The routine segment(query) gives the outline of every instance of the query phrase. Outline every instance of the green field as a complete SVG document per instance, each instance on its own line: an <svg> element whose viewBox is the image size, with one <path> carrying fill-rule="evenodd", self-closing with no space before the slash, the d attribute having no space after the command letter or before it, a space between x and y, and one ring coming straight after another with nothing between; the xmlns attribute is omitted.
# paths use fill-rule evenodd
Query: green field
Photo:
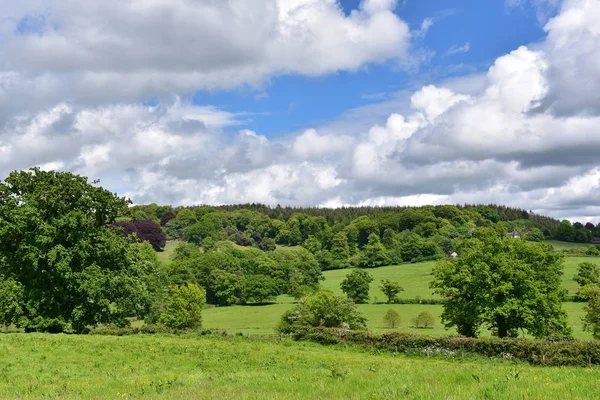
<svg viewBox="0 0 600 400"><path fill-rule="evenodd" d="M204 327L253 334L273 333L283 312L292 307L295 300L290 296L279 296L276 304L256 306L215 307L203 311ZM378 332L391 330L382 325L383 316L388 309L394 309L400 313L402 321L398 331L437 334L452 334L457 332L444 328L439 317L442 311L442 305L398 304L393 305L381 304L365 304L357 306L367 319L368 329ZM406 264L377 268L368 270L374 278L370 289L371 302L382 302L386 300L379 287L382 278L400 282L406 290L400 294L400 298L413 299L418 296L424 299L437 297L429 290L430 274L435 262L423 262L425 263ZM567 288L570 294L575 294L578 287L573 278L578 264L582 262L594 262L600 264L600 257L565 257L565 272L563 276L563 287ZM564 307L569 316L569 321L575 337L582 339L592 339L591 333L583 331L581 320L583 313L583 303L564 303ZM340 283L350 271L347 270L324 271L325 280L321 283L323 288L341 294ZM424 310L430 311L437 319L435 327L427 330L411 328L411 320ZM485 330L482 335L488 335Z"/></svg>
<svg viewBox="0 0 600 400"><path fill-rule="evenodd" d="M576 243L566 242L554 240L545 240L544 243L547 244L552 245L555 251L559 251L559 252L567 250L570 251L584 252L588 248L589 244L581 243Z"/></svg>
<svg viewBox="0 0 600 400"><path fill-rule="evenodd" d="M554 368L477 358L455 360L386 354L370 354L356 348L326 347L311 343L234 337L171 336L136 335L123 337L31 334L2 334L0 338L0 352L2 359L0 370L0 398L121 399L144 398L179 399L288 399L307 398L330 399L516 399L597 399L600 382L600 370L596 368Z"/></svg>

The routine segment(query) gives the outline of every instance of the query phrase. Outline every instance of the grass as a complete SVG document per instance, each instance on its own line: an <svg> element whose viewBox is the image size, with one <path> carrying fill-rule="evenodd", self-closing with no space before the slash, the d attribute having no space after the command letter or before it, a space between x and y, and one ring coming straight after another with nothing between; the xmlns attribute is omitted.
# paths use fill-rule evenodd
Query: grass
<svg viewBox="0 0 600 400"><path fill-rule="evenodd" d="M600 370L596 368L552 368L477 358L458 360L402 356L390 354L370 354L352 347L324 347L316 344L234 337L164 336L135 335L126 337L24 334L0 334L0 353L5 360L0 367L0 399L21 398L102 399L106 398L217 399L286 399L308 398L331 399L484 399L541 399L558 398L596 399L600 384Z"/></svg>
<svg viewBox="0 0 600 400"><path fill-rule="evenodd" d="M423 298L439 298L439 296L433 295L429 285L431 278L430 274L436 262L422 262L424 263L405 264L369 269L366 270L372 275L374 279L370 286L370 294L373 302L385 302L387 299L379 288L381 281L387 279L394 281L400 282L404 289L400 294L399 298L409 298L413 299L419 296ZM323 288L338 294L342 294L340 284L350 271L346 269L343 270L324 271L325 281L321 283Z"/></svg>
<svg viewBox="0 0 600 400"><path fill-rule="evenodd" d="M162 252L158 252L157 255L160 261L165 264L168 264L172 262L172 258L174 254L174 251L181 241L173 240L171 241L167 241L166 245L163 251Z"/></svg>
<svg viewBox="0 0 600 400"><path fill-rule="evenodd" d="M554 240L545 240L544 243L547 244L552 245L555 251L561 252L566 250L573 251L579 251L584 252L589 246L589 244L583 243L578 243L566 242Z"/></svg>

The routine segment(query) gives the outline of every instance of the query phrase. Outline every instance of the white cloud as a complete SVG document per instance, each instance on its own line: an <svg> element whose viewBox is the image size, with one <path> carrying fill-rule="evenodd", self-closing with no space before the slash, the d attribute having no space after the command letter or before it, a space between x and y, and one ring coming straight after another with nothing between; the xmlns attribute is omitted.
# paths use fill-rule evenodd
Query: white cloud
<svg viewBox="0 0 600 400"><path fill-rule="evenodd" d="M251 10L241 2L206 2L204 25L190 22L199 12L191 0L176 0L165 25L173 29L172 36L150 32L156 47L143 46L135 34L125 43L114 43L111 36L129 37L122 30L140 33L153 25L133 11L144 11L149 21L156 21L162 3L149 1L83 4L61 0L51 15L64 23L59 30L13 39L24 46L20 57L9 57L7 63L27 71L0 73L0 101L6 125L0 125L0 173L36 165L70 170L101 178L109 188L118 188L139 203L152 201L174 204L261 202L270 204L313 205L360 205L493 202L531 209L558 217L600 215L600 175L597 158L600 148L600 2L588 0L567 0L558 16L547 23L548 38L534 46L523 46L497 59L484 76L476 75L427 86L413 93L402 92L383 102L347 112L340 121L304 130L289 137L276 139L243 128L251 115L231 113L217 107L192 105L185 97L163 100L155 107L125 101L138 95L201 86L222 87L254 82L279 73L321 74L406 56L407 27L391 11L395 1L363 1L360 9L345 15L334 0L286 0L263 2ZM42 101L16 111L22 89L42 95ZM131 25L98 32L100 19L110 24L132 17ZM186 38L193 51L186 60L172 44ZM224 46L223 52L213 60L204 60L202 54ZM121 101L107 106L104 94L119 96ZM215 42L200 41L198 29L207 37L215 35ZM39 51L52 42L57 54ZM222 16L233 18L228 27L220 26ZM137 47L133 53L119 55L127 46ZM253 38L246 28L261 25ZM58 57L67 48L73 59ZM384 31L396 37L380 37ZM102 57L118 61L112 65ZM94 86L99 93L86 91Z"/></svg>
<svg viewBox="0 0 600 400"><path fill-rule="evenodd" d="M470 46L471 46L469 42L466 42L464 45L460 46L456 45L452 46L447 50L446 54L449 55L461 54L466 53L470 51Z"/></svg>

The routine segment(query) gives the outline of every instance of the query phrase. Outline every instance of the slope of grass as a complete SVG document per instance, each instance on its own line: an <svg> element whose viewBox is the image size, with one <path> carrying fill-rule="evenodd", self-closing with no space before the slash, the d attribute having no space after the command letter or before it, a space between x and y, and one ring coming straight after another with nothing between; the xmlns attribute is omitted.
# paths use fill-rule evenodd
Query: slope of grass
<svg viewBox="0 0 600 400"><path fill-rule="evenodd" d="M386 279L399 282L405 290L399 294L399 298L409 298L413 299L418 296L425 298L440 298L434 295L429 287L431 270L435 266L435 262L422 262L424 263L405 264L369 269L366 270L373 276L374 280L371 284L370 289L371 301L385 302L386 298L379 288L381 281ZM325 281L321 283L323 288L338 294L342 294L340 284L346 276L352 271L347 269L341 270L324 271Z"/></svg>
<svg viewBox="0 0 600 400"><path fill-rule="evenodd" d="M573 251L579 251L584 252L588 248L589 244L582 243L578 243L566 242L554 240L545 240L544 243L547 244L552 245L555 251L561 252L566 250Z"/></svg>
<svg viewBox="0 0 600 400"><path fill-rule="evenodd" d="M597 399L600 371L595 368L547 368L476 358L461 360L418 358L387 354L368 354L356 348L325 347L309 343L298 343L287 340L260 340L235 337L163 336L136 335L127 337L24 334L0 336L0 353L5 361L0 368L0 399L20 398L103 399L107 398L200 399L285 399L311 398L328 399L395 399L400 398L425 399L473 399L477 398L512 399L518 398L533 399Z"/></svg>
<svg viewBox="0 0 600 400"><path fill-rule="evenodd" d="M181 242L177 240L173 240L171 241L167 241L166 245L163 251L162 252L158 252L157 255L159 259L162 263L169 264L172 260L173 254L174 256L174 251L177 246Z"/></svg>

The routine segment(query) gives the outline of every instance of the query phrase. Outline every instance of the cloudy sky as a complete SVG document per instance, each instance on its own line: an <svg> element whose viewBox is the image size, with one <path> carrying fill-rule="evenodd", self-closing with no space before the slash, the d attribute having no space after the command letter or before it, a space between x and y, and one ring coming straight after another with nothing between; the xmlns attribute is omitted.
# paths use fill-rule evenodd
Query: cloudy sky
<svg viewBox="0 0 600 400"><path fill-rule="evenodd" d="M0 175L34 166L73 171L101 181L102 185L139 203L153 202L177 205L254 202L288 205L412 205L454 203L501 203L557 217L600 222L600 1L592 0L176 0L24 0L0 4Z"/></svg>

